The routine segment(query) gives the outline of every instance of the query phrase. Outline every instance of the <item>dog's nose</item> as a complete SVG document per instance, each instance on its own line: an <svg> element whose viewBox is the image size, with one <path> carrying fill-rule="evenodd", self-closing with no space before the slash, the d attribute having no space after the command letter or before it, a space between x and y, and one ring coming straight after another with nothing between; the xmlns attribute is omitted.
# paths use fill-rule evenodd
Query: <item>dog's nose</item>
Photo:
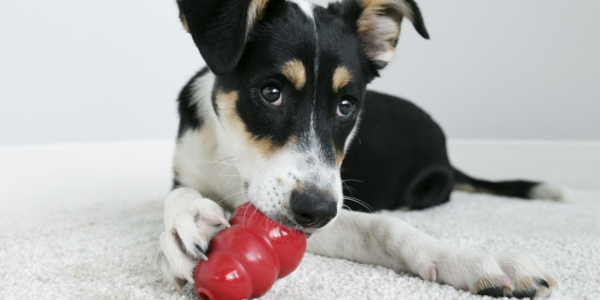
<svg viewBox="0 0 600 300"><path fill-rule="evenodd" d="M290 206L294 216L295 221L300 225L304 227L317 228L323 227L335 217L337 213L337 207L335 198L328 194L312 188L295 190L292 193Z"/></svg>

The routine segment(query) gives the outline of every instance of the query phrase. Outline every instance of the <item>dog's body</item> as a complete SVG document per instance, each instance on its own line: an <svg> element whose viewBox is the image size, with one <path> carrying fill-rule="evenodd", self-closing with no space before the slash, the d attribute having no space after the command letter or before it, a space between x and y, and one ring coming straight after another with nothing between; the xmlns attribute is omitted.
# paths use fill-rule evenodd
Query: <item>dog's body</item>
<svg viewBox="0 0 600 300"><path fill-rule="evenodd" d="M399 220L357 211L401 208L421 209L448 201L452 187L524 198L558 198L560 194L549 186L526 181L490 182L473 179L453 168L448 161L443 132L427 114L409 102L393 97L366 91L366 86L392 58L402 18L408 17L422 36L428 37L419 9L412 0L357 1L349 0L322 8L302 2L255 0L248 1L180 0L179 4L184 25L190 32L209 67L202 70L186 85L179 97L180 128L174 162L175 188L166 200L165 225L158 262L163 274L179 289L188 281L198 260L204 258L211 238L227 222L223 213L249 201L269 217L290 227L302 230L309 235L308 250L320 254L380 265L399 271L409 271L427 280L442 282L476 293L495 296L546 297L557 282L532 255L487 254L464 251L440 243Z"/></svg>

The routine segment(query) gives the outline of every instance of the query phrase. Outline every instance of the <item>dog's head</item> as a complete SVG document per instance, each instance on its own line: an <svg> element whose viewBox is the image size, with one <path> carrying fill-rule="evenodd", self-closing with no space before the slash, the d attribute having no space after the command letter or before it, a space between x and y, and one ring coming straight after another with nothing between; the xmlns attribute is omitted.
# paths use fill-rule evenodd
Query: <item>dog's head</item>
<svg viewBox="0 0 600 300"><path fill-rule="evenodd" d="M179 0L180 16L184 26L191 34L210 70L217 76L213 90L213 107L223 128L227 133L228 147L235 150L242 163L238 168L243 177L248 198L266 215L289 226L301 228L308 232L324 226L336 217L343 204L343 197L340 167L347 147L357 126L366 86L393 57L403 17L408 18L423 37L429 38L420 12L414 0L348 0L330 5L326 8L299 1L269 0Z"/></svg>

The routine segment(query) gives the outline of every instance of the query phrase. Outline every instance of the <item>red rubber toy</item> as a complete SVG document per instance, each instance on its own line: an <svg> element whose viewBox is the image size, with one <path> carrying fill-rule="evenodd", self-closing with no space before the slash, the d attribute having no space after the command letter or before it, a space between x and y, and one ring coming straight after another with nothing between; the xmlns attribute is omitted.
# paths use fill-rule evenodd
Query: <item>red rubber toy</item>
<svg viewBox="0 0 600 300"><path fill-rule="evenodd" d="M289 229L271 220L265 216L248 202L235 210L230 220L231 227L223 230L216 234L212 240L207 256L208 260L199 262L194 272L194 290L200 300L239 300L260 297L268 291L277 279L287 276L297 268L305 252L306 246L306 237L302 232Z"/></svg>

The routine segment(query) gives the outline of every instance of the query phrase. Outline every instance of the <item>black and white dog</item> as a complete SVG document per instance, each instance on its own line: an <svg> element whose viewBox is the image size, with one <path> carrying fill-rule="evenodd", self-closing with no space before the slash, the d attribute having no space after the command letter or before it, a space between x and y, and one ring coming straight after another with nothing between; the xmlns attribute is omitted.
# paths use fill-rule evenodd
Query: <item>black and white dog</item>
<svg viewBox="0 0 600 300"><path fill-rule="evenodd" d="M448 201L452 188L524 198L561 199L560 190L549 185L525 181L491 182L473 179L453 168L448 161L443 131L427 114L414 105L402 99L367 91L366 87L393 58L402 19L408 18L423 38L429 38L421 14L414 0L347 0L322 7L295 0L179 0L180 17L208 65L189 81L179 96L180 125L174 161L175 187L166 200L164 233L160 237L159 269L180 290L187 281L192 282L192 272L198 260L205 258L211 237L227 223L226 214L248 200L269 217L290 227L302 230L309 236L308 252L382 266L395 270L412 272L425 279L447 284L482 295L546 298L558 283L536 258L530 255L490 254L465 251L443 244L398 219L361 212L370 209L421 209Z"/></svg>

